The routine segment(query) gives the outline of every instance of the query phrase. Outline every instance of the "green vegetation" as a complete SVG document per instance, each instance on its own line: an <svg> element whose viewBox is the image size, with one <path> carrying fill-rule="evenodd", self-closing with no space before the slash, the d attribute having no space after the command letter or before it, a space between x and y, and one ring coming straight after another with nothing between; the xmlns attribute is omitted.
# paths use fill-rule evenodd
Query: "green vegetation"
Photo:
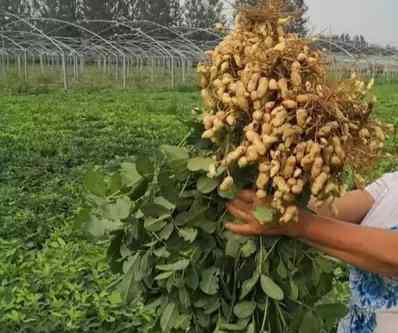
<svg viewBox="0 0 398 333"><path fill-rule="evenodd" d="M234 197L234 193L216 191L222 177L210 178L206 175L214 160L193 154L193 159L185 147L161 145L158 159L140 155L134 161L122 164L120 169L106 176L98 169L91 170L84 179L87 192L87 205L80 212L77 219L93 237L99 238L113 231L112 240L108 252L112 270L123 275L118 287L127 303L137 298L156 312L154 332L256 332L327 333L332 332L338 320L346 314L346 306L333 299L325 303L325 298L333 287L337 265L301 242L280 238L243 237L224 230L224 222L234 220L225 210L225 199ZM241 171L235 181L236 191L252 184L250 168ZM255 214L258 219L269 222L273 220L273 211L264 207L257 207ZM203 149L199 152L205 155L207 151Z"/></svg>
<svg viewBox="0 0 398 333"><path fill-rule="evenodd" d="M0 251L2 255L0 263L0 326L10 332L100 332L110 330L128 332L128 325L138 323L145 330L141 321L150 323L147 314L134 315L138 309L124 308L118 304L119 298L108 288L116 278L110 274L104 255L105 244L93 244L85 240L76 232L71 220L82 199L82 177L86 170L95 164L112 166L115 161L137 153L150 153L159 142L175 144L189 131L183 120L189 119L192 106L197 100L196 93L174 93L166 91L157 93L108 91L76 92L66 94L57 92L43 95L0 97Z"/></svg>
<svg viewBox="0 0 398 333"><path fill-rule="evenodd" d="M151 92L147 91L91 90L74 91L67 93L46 90L40 91L27 87L24 91L10 90L7 96L0 97L0 253L0 325L6 332L86 332L151 332L151 313L144 312L139 306L126 308L120 302L120 296L112 290L112 285L117 277L112 275L108 268L104 253L108 244L88 242L76 229L72 223L72 219L78 207L82 206L83 176L92 166L97 165L112 169L132 155L141 154L150 155L159 144L176 144L182 140L189 129L186 123L191 117L191 108L199 102L198 93L189 89ZM378 88L379 102L378 116L390 122L396 122L398 109L398 85L383 85ZM372 179L385 172L398 169L398 139L394 136L388 141L387 150L393 156L384 160L367 178ZM18 97L18 92L26 95Z"/></svg>
<svg viewBox="0 0 398 333"><path fill-rule="evenodd" d="M5 73L0 72L0 94L5 95L19 95L40 94L53 92L56 88L61 92L63 88L63 74L60 68L53 68L42 73L39 65L30 65L27 80L25 80L24 73L20 72L14 65L10 65ZM119 67L119 74L116 68L109 66L105 72L101 69L97 69L97 65L87 64L84 73L81 73L77 76L70 71L67 76L68 86L71 90L84 89L92 89L97 92L100 89L120 89L122 86L121 70ZM168 89L172 86L171 75L169 70L165 68L158 68L154 71L151 67L134 68L134 67L129 70L126 85L127 89L143 89L150 87L157 90L162 89ZM175 72L175 85L179 88L182 84L191 87L197 79L196 69L193 67L187 69L184 75L179 67Z"/></svg>

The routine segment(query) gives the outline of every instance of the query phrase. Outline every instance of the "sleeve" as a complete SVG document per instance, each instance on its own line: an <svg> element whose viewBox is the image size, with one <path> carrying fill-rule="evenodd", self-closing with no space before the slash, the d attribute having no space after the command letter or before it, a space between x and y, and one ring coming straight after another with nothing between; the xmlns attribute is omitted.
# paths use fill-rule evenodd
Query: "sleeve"
<svg viewBox="0 0 398 333"><path fill-rule="evenodd" d="M369 193L373 198L375 202L379 202L383 197L386 193L388 191L389 187L387 180L387 175L385 175L369 185L365 189L365 191Z"/></svg>

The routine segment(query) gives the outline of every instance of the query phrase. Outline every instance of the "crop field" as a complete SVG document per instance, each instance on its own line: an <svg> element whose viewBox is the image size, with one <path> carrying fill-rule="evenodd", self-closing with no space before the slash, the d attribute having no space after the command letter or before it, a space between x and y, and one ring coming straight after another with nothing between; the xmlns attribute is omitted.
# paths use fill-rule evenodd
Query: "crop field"
<svg viewBox="0 0 398 333"><path fill-rule="evenodd" d="M189 88L173 90L100 90L92 89L72 90L67 93L59 91L21 91L9 91L0 98L0 327L6 332L151 332L152 314L138 305L126 307L122 304L121 297L112 287L117 279L109 270L105 254L106 242L94 242L86 238L74 223L73 218L83 201L83 177L87 170L96 165L110 169L137 154L149 154L161 144L178 144L188 134L192 108L200 104L199 92ZM381 119L398 125L398 84L386 84L376 87L379 101L377 115ZM398 169L398 138L393 134L387 142L387 151L391 155L385 158L372 173L365 176L369 181L386 172Z"/></svg>

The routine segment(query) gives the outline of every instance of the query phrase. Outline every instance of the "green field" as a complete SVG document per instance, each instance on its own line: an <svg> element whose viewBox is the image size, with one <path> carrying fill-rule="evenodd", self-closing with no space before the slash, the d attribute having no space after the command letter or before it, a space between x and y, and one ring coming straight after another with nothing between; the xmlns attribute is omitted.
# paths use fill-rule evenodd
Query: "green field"
<svg viewBox="0 0 398 333"><path fill-rule="evenodd" d="M150 153L161 143L176 144L182 140L189 130L187 123L191 116L192 107L199 104L199 95L195 90L183 89L179 91L164 91L76 90L66 93L55 91L32 95L27 90L23 96L15 94L0 97L0 254L0 326L7 332L141 332L150 331L151 317L137 306L127 308L120 304L120 296L112 291L111 287L116 278L109 273L104 253L106 246L102 243L95 244L85 239L73 222L73 217L83 200L82 178L87 170L94 165L110 168L138 153ZM377 92L379 99L378 117L398 125L398 85L380 85ZM398 139L393 135L388 141L387 148L392 157L383 160L368 178L374 178L385 172L398 169Z"/></svg>

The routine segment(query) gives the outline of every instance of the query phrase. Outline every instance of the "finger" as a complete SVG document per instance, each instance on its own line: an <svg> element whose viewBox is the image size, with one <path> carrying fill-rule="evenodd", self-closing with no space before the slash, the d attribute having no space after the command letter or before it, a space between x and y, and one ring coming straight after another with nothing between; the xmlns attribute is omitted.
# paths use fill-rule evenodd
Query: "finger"
<svg viewBox="0 0 398 333"><path fill-rule="evenodd" d="M256 223L256 219L253 216L250 211L242 209L232 203L229 203L227 206L228 211L236 218L247 223Z"/></svg>
<svg viewBox="0 0 398 333"><path fill-rule="evenodd" d="M246 202L250 204L254 202L256 199L256 194L254 190L241 190L243 191L239 192L238 197L237 195L238 199L239 199Z"/></svg>
<svg viewBox="0 0 398 333"><path fill-rule="evenodd" d="M228 224L225 224L226 229L227 229L236 234L242 235L245 236L249 236L260 235L259 231L251 225L249 224L235 224L227 223Z"/></svg>
<svg viewBox="0 0 398 333"><path fill-rule="evenodd" d="M235 199L230 202L230 203L237 207L241 209L249 212L251 211L253 207L252 204L247 203L247 202L240 199Z"/></svg>

